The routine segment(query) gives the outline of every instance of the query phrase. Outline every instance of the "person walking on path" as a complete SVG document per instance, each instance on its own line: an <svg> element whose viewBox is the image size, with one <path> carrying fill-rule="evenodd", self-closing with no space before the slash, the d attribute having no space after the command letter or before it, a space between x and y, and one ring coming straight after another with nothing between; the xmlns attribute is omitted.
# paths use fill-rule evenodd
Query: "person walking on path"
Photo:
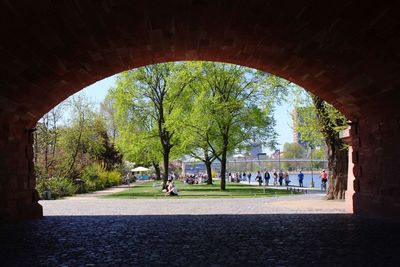
<svg viewBox="0 0 400 267"><path fill-rule="evenodd" d="M328 179L327 178L327 174L325 170L324 168L320 174L321 180L321 190L325 190L326 192L326 184Z"/></svg>
<svg viewBox="0 0 400 267"><path fill-rule="evenodd" d="M273 185L276 186L277 186L278 182L278 175L275 169L273 174L274 178L274 181Z"/></svg>
<svg viewBox="0 0 400 267"><path fill-rule="evenodd" d="M298 173L299 187L303 187L303 183L304 175L301 170L299 174Z"/></svg>
<svg viewBox="0 0 400 267"><path fill-rule="evenodd" d="M286 170L284 174L285 185L288 186L291 181L290 181L288 172Z"/></svg>
<svg viewBox="0 0 400 267"><path fill-rule="evenodd" d="M251 180L251 173L250 171L247 175L248 179L248 183L250 184Z"/></svg>
<svg viewBox="0 0 400 267"><path fill-rule="evenodd" d="M284 175L282 170L280 170L279 175L279 183L281 187L283 183L283 181Z"/></svg>
<svg viewBox="0 0 400 267"><path fill-rule="evenodd" d="M270 176L269 172L266 170L264 174L264 181L266 186L269 186L269 182Z"/></svg>
<svg viewBox="0 0 400 267"><path fill-rule="evenodd" d="M260 187L262 184L262 177L260 172L259 170L256 177L256 181L258 181Z"/></svg>

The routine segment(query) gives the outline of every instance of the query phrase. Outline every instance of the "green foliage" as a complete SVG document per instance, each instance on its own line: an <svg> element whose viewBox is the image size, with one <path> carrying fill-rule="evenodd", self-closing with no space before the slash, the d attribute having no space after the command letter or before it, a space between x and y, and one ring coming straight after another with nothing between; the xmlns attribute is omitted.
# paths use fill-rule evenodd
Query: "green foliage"
<svg viewBox="0 0 400 267"><path fill-rule="evenodd" d="M285 143L283 149L283 159L297 159L306 158L306 151L303 146L297 143ZM290 170L294 170L298 169L300 165L297 163L288 162L284 162L282 163L283 169Z"/></svg>
<svg viewBox="0 0 400 267"><path fill-rule="evenodd" d="M114 171L108 171L99 164L93 164L88 166L83 170L81 178L83 181L83 191L87 192L92 191L101 190L113 186L120 184L122 182L122 178L121 174L117 171L113 170Z"/></svg>
<svg viewBox="0 0 400 267"><path fill-rule="evenodd" d="M206 62L186 63L198 71L193 71L197 76L190 85L193 96L188 100L186 112L183 119L174 125L181 130L183 148L199 159L203 158L205 151L208 155L211 151L218 156L227 142L227 151L250 145L254 138L272 148L276 145L276 136L273 128L275 121L271 114L272 106L271 93L278 91L278 86L268 84L269 75L244 67L228 64Z"/></svg>
<svg viewBox="0 0 400 267"><path fill-rule="evenodd" d="M192 77L189 73L190 68L185 68L184 63L162 63L164 64L150 65L145 67L127 71L120 74L117 79L117 83L110 93L110 98L112 99L116 113L116 124L118 128L118 137L116 140L118 147L124 154L128 160L147 166L151 164L155 167L162 159L164 162L164 179L166 179L168 172L168 162L170 157L182 156L177 145L179 142L179 134L173 126L181 118L180 114L184 111L183 105L189 96L186 89Z"/></svg>
<svg viewBox="0 0 400 267"><path fill-rule="evenodd" d="M153 165L158 174L161 159L164 163L164 178L167 178L169 161L189 153L209 162L216 158L220 159L235 150L247 147L255 141L273 149L276 145L275 120L272 114L275 104L286 97L290 83L274 76L244 67L227 64L207 62L177 62L152 65L124 72L118 75L116 84L102 104L100 116L84 97L74 97L65 104L71 111L69 126L53 127L50 132L48 120L39 125L43 130L35 139L45 146L37 146L37 156L45 150L47 154L42 161L46 163L42 171L45 177L66 177L72 180L82 178L85 182L82 188L86 191L100 189L118 182L119 173L111 174L121 163L121 152L127 160L146 166ZM49 148L54 148L51 154L47 153Z"/></svg>
<svg viewBox="0 0 400 267"><path fill-rule="evenodd" d="M297 159L304 158L306 154L304 147L297 143L285 143L283 149L283 158L288 159Z"/></svg>
<svg viewBox="0 0 400 267"><path fill-rule="evenodd" d="M72 181L66 178L52 178L48 180L49 191L53 194L52 195L53 198L57 198L71 195L75 193L77 189L76 185L74 185Z"/></svg>
<svg viewBox="0 0 400 267"><path fill-rule="evenodd" d="M107 98L116 114L114 114L118 135L115 141L127 160L147 166L151 164L156 165L163 159L165 176L169 158L178 158L185 154L190 154L198 159L209 162L235 150L251 146L252 142L257 141L268 147L275 148L277 135L274 130L275 120L272 114L275 103L284 98L287 94L290 83L274 76L251 69L235 65L209 62L179 62L153 65L124 72L118 76L116 85L111 91Z"/></svg>
<svg viewBox="0 0 400 267"><path fill-rule="evenodd" d="M343 114L342 114L331 105L318 96L309 93L299 92L299 103L303 103L302 108L297 108L300 112L300 119L297 129L300 132L302 140L308 141L311 148L325 141L328 161L328 166L330 173L329 185L327 195L327 199L343 198L347 182L347 170L348 166L347 155L347 146L339 136L340 131L345 129L348 127L347 120Z"/></svg>
<svg viewBox="0 0 400 267"><path fill-rule="evenodd" d="M77 186L70 180L65 178L56 177L56 178L45 179L42 177L37 177L37 183L36 188L38 191L40 197L44 199L44 195L45 191L47 191L51 192L51 197L54 199L75 194L77 190Z"/></svg>
<svg viewBox="0 0 400 267"><path fill-rule="evenodd" d="M297 92L298 96L295 109L296 119L296 129L300 136L301 141L307 143L310 148L323 147L325 144L325 137L323 133L327 130L333 134L337 134L347 127L347 120L340 112L327 102L323 101L322 105L326 113L325 124L317 117L317 108L313 102L311 93L306 93L301 89L297 89L302 91L301 92Z"/></svg>
<svg viewBox="0 0 400 267"><path fill-rule="evenodd" d="M276 143L276 135L274 129L275 121L270 112L272 108L266 97L265 74L251 69L235 65L207 62L202 63L201 76L195 85L199 96L201 96L199 105L203 105L206 108L201 108L197 118L203 118L203 122L199 120L197 126L201 123L208 123L208 127L199 128L195 129L200 132L203 137L203 150L207 155L207 147L212 151L213 155L221 161L221 189L225 190L225 179L227 153L232 152L236 149L246 146L250 146L251 142L257 141L271 148L275 147ZM204 144L208 144L206 148Z"/></svg>
<svg viewBox="0 0 400 267"><path fill-rule="evenodd" d="M75 97L62 104L62 107L67 108L71 111L71 116L67 126L57 124L61 108L57 107L48 113L38 122L34 145L35 159L35 166L37 181L37 188L39 192L50 191L53 198L61 197L67 194L71 194L78 190L78 192L91 191L104 188L121 183L121 174L112 170L118 169L122 161L122 156L115 148L108 138L107 125L104 118L95 112L90 104L83 96ZM83 177L88 181L81 186L77 181Z"/></svg>

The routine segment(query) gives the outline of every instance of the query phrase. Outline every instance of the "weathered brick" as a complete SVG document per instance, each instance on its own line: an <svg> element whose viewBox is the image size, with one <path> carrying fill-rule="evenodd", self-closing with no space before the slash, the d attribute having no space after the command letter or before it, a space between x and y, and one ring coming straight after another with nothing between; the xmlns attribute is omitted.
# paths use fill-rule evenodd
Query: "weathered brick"
<svg viewBox="0 0 400 267"><path fill-rule="evenodd" d="M33 156L27 145L31 143L23 130L32 128L41 116L70 95L99 80L127 69L161 62L177 60L206 60L228 62L256 68L285 78L322 97L344 113L350 120L360 124L352 131L356 180L360 181L355 201L362 201L366 205L358 205L356 212L367 209L374 214L374 206L368 207L368 197L361 197L364 191L373 192L386 208L385 198L398 204L400 193L384 190L394 178L399 181L400 166L398 162L400 147L397 137L400 131L399 126L400 74L398 50L400 43L398 18L399 9L398 4L374 1L362 3L362 9L356 1L315 2L311 5L305 0L291 2L254 0L243 1L185 0L106 1L86 1L78 4L74 1L57 1L40 3L36 1L6 1L0 4L1 31L0 52L0 148L1 193L15 187L12 179L24 179L22 188L31 188L35 183L26 183L32 169L28 167ZM388 215L400 212L387 208ZM8 201L0 193L0 202ZM380 196L380 192L385 192L391 196ZM0 210L1 216L6 216L5 210ZM398 118L391 122L386 122L390 118Z"/></svg>

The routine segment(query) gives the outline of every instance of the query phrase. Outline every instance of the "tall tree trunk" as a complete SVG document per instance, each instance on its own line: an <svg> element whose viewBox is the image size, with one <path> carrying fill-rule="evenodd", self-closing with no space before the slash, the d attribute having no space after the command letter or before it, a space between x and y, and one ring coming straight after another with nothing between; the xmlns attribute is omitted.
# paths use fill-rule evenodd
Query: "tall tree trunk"
<svg viewBox="0 0 400 267"><path fill-rule="evenodd" d="M332 140L330 140L330 144L328 146L328 154L329 152L328 160L330 176L328 182L328 187L326 199L330 200L337 199L344 199L347 186L347 181L348 159L348 151L345 147L344 142L339 138L339 134Z"/></svg>
<svg viewBox="0 0 400 267"><path fill-rule="evenodd" d="M221 157L221 186L221 190L225 190L226 188L226 170L227 154L227 150L228 149L224 148Z"/></svg>
<svg viewBox="0 0 400 267"><path fill-rule="evenodd" d="M205 161L204 162L206 166L207 175L208 177L207 184L211 185L212 183L213 185L212 176L212 170L211 168L212 162L209 160Z"/></svg>
<svg viewBox="0 0 400 267"><path fill-rule="evenodd" d="M206 167L207 176L208 176L207 184L211 185L212 183L213 185L212 178L212 171L211 169L212 161L208 153L208 150L206 149L204 149L204 158L203 162L205 163ZM212 158L215 159L215 157Z"/></svg>
<svg viewBox="0 0 400 267"><path fill-rule="evenodd" d="M152 163L156 173L156 178L157 180L161 180L161 172L159 163L158 163L154 161L152 161Z"/></svg>
<svg viewBox="0 0 400 267"><path fill-rule="evenodd" d="M170 149L168 148L164 148L163 157L163 168L164 166L163 180L164 188L166 184L168 179L169 169L169 157Z"/></svg>
<svg viewBox="0 0 400 267"><path fill-rule="evenodd" d="M48 176L48 171L49 167L48 162L48 144L46 140L46 142L44 154L44 163L46 176Z"/></svg>
<svg viewBox="0 0 400 267"><path fill-rule="evenodd" d="M77 142L74 153L72 157L72 162L71 162L67 172L66 174L69 176L70 176L71 173L75 164L81 144L82 132L84 130L80 129ZM70 178L72 178L71 177L67 177Z"/></svg>
<svg viewBox="0 0 400 267"><path fill-rule="evenodd" d="M50 115L46 114L45 125L45 142L44 159L44 164L46 177L48 178L49 175L48 170L48 155L49 137L49 116Z"/></svg>
<svg viewBox="0 0 400 267"><path fill-rule="evenodd" d="M321 127L321 131L325 139L328 149L328 166L329 168L328 187L326 198L329 200L345 198L344 197L347 184L348 152L344 142L340 139L339 134L334 128L335 124L331 119L327 110L326 102L321 98L311 94L316 111L318 120Z"/></svg>

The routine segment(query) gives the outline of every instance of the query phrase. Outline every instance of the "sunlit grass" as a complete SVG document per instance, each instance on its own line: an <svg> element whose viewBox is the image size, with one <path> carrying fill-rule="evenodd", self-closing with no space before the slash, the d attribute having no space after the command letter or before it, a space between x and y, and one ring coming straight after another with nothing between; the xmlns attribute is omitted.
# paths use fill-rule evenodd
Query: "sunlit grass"
<svg viewBox="0 0 400 267"><path fill-rule="evenodd" d="M176 181L179 196L173 198L236 198L263 197L272 197L293 194L286 190L273 189L266 187L265 194L263 187L252 185L233 183L227 183L225 191L220 190L220 182L215 180L213 185L202 184L194 185L186 184L180 181ZM165 193L161 192L160 182L156 181L150 181L140 184L134 185L134 187L121 192L115 193L106 197L110 198L165 198Z"/></svg>

